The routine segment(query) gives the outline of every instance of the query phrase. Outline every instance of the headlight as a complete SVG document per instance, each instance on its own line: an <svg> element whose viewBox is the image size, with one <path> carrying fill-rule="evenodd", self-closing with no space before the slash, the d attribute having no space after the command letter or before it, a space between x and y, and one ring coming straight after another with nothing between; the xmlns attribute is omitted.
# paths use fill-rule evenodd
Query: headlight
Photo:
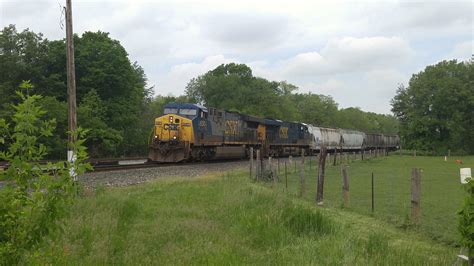
<svg viewBox="0 0 474 266"><path fill-rule="evenodd" d="M178 138L175 136L173 136L173 140L176 140Z"/></svg>
<svg viewBox="0 0 474 266"><path fill-rule="evenodd" d="M159 136L155 135L154 138L157 139L158 137Z"/></svg>

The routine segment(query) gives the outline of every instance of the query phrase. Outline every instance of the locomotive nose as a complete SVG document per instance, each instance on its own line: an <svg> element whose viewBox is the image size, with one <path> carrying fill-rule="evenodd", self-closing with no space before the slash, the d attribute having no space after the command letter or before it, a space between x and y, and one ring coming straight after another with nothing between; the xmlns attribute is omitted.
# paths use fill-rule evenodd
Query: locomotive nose
<svg viewBox="0 0 474 266"><path fill-rule="evenodd" d="M172 142L179 141L180 139L181 120L179 116L173 115L165 115L160 117L155 120L155 128L154 141L161 142Z"/></svg>

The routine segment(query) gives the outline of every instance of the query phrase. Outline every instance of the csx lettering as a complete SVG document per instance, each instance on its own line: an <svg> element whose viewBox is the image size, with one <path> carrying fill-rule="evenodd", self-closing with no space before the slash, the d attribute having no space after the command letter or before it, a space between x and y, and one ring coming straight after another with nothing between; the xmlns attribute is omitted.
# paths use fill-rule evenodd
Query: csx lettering
<svg viewBox="0 0 474 266"><path fill-rule="evenodd" d="M237 135L238 133L238 121L232 120L228 120L226 121L226 125L225 134L228 135Z"/></svg>
<svg viewBox="0 0 474 266"><path fill-rule="evenodd" d="M164 124L164 129L167 130L177 130L178 128L178 124Z"/></svg>
<svg viewBox="0 0 474 266"><path fill-rule="evenodd" d="M281 127L279 131L280 138L288 138L288 128L286 127Z"/></svg>

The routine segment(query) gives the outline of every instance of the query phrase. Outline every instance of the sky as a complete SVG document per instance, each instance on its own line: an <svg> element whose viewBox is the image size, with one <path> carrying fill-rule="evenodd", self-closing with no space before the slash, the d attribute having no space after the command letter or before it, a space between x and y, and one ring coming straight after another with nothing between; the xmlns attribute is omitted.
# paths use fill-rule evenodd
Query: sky
<svg viewBox="0 0 474 266"><path fill-rule="evenodd" d="M190 79L203 74L221 64L230 62L243 63L251 67L254 75L277 81L286 81L299 87L299 92L331 95L341 108L358 107L366 111L390 114L390 102L400 84L407 85L411 75L423 70L427 66L448 59L469 60L474 52L473 31L474 1L464 1L263 1L230 0L220 1L110 1L72 0L74 33L81 34L86 31L108 31L111 37L120 41L128 52L131 61L136 62L144 68L150 86L154 86L155 95L182 95ZM0 27L15 24L18 30L29 29L51 40L64 38L65 32L61 25L61 5L65 6L65 0L0 0Z"/></svg>

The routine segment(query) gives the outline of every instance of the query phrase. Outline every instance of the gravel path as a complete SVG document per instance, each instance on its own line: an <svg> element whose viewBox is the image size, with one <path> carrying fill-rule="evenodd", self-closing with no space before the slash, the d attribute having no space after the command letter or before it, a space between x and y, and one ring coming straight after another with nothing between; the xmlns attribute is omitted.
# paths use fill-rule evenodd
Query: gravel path
<svg viewBox="0 0 474 266"><path fill-rule="evenodd" d="M147 181L164 177L188 177L190 178L216 172L225 172L233 170L242 170L248 167L248 160L243 160L241 161L225 162L203 163L188 165L181 165L167 166L147 168L101 172L92 172L79 176L79 181L87 187L104 186L125 186L143 183Z"/></svg>

